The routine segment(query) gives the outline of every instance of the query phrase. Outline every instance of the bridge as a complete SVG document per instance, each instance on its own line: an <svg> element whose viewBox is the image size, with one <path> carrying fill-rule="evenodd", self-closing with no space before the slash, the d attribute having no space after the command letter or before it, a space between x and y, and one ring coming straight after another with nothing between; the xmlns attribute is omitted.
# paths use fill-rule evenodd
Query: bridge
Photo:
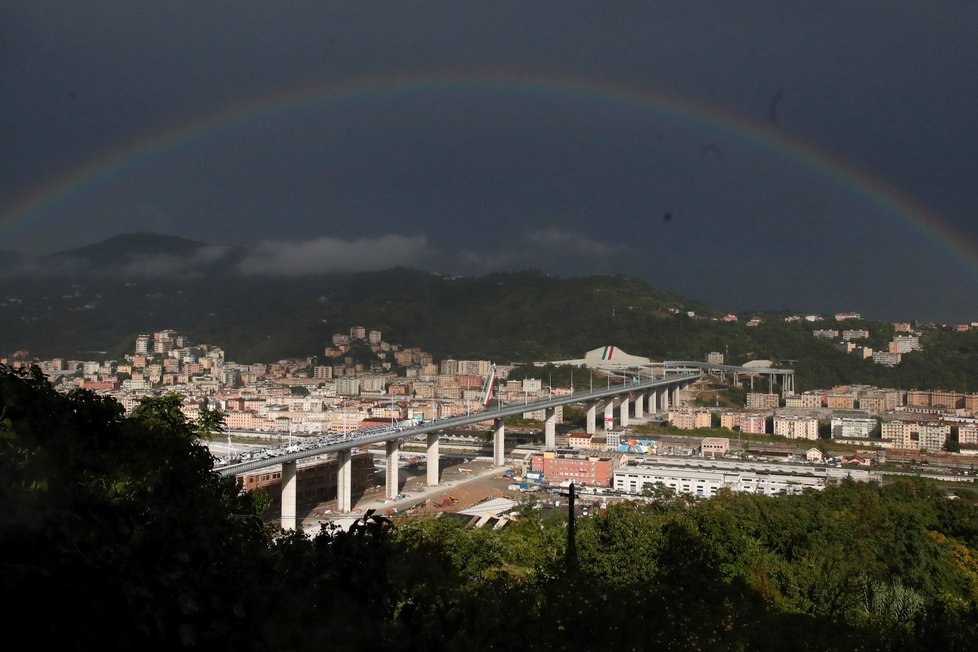
<svg viewBox="0 0 978 652"><path fill-rule="evenodd" d="M623 376L623 383L600 388L532 401L488 404L483 410L463 416L448 417L420 423L402 422L356 431L341 435L328 435L303 444L263 448L245 454L249 459L218 461L214 469L221 477L233 476L277 465L282 465L282 497L281 522L283 529L296 529L296 464L299 460L333 453L337 454L337 502L340 513L349 513L352 508L352 449L384 442L386 455L386 495L389 500L395 498L398 492L398 460L401 439L427 436L427 484L432 487L439 483L438 447L442 431L488 421L493 421L493 463L497 466L504 466L505 434L504 421L505 417L543 410L545 415L544 425L545 447L552 449L556 447L556 407L582 402L587 405L586 430L593 435L597 428L597 410L602 407L605 425L613 424L615 404L618 400L620 426L627 427L631 413L637 418L643 418L646 405L651 414L677 403L678 392L704 377L702 371L688 370L658 378L636 376L629 378Z"/></svg>
<svg viewBox="0 0 978 652"><path fill-rule="evenodd" d="M747 365L738 366L697 361L666 361L661 363L665 373L702 372L708 375L720 377L723 382L728 374L733 376L733 384L737 385L740 376L749 376L752 392L754 389L754 377L759 376L768 376L769 381L779 382L781 389L782 397L794 395L794 369L788 368L772 368L769 364Z"/></svg>

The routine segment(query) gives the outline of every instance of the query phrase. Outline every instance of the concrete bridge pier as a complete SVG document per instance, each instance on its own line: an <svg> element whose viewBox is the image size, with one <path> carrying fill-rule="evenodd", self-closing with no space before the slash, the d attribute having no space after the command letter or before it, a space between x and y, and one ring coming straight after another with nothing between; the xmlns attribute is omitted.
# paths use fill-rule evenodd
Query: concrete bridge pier
<svg viewBox="0 0 978 652"><path fill-rule="evenodd" d="M667 412L670 408L670 389L667 387L663 389L661 398L662 400L662 405L661 409Z"/></svg>
<svg viewBox="0 0 978 652"><path fill-rule="evenodd" d="M648 395L648 408L650 415L654 415L658 410L658 389L651 389Z"/></svg>
<svg viewBox="0 0 978 652"><path fill-rule="evenodd" d="M400 440L390 440L385 442L386 462L386 497L389 501L395 499L398 493L399 477L399 456Z"/></svg>
<svg viewBox="0 0 978 652"><path fill-rule="evenodd" d="M550 449L556 448L556 409L552 407L545 409L545 426L544 430L545 434L545 448Z"/></svg>
<svg viewBox="0 0 978 652"><path fill-rule="evenodd" d="M614 398L608 398L604 406L604 419L603 426L605 430L613 429L614 423Z"/></svg>
<svg viewBox="0 0 978 652"><path fill-rule="evenodd" d="M629 425L629 396L627 395L622 395L620 403L620 424L623 429Z"/></svg>
<svg viewBox="0 0 978 652"><path fill-rule="evenodd" d="M644 415L644 407L645 397L643 393L640 392L635 395L634 400L634 415L636 419L642 419Z"/></svg>
<svg viewBox="0 0 978 652"><path fill-rule="evenodd" d="M596 401L592 401L587 404L586 419L586 434L596 434L596 415L598 404Z"/></svg>
<svg viewBox="0 0 978 652"><path fill-rule="evenodd" d="M282 489L281 494L281 518L280 525L283 530L295 530L297 517L297 501L296 496L297 492L296 465L295 461L283 463L282 468L281 485Z"/></svg>
<svg viewBox="0 0 978 652"><path fill-rule="evenodd" d="M439 451L439 446L440 432L428 432L427 437L427 486L435 486L439 484L439 472L440 468Z"/></svg>
<svg viewBox="0 0 978 652"><path fill-rule="evenodd" d="M503 419L498 418L493 421L494 430L493 441L493 462L494 466L503 466L505 463L505 428Z"/></svg>
<svg viewBox="0 0 978 652"><path fill-rule="evenodd" d="M352 453L350 449L337 451L337 508L340 513L349 513L352 508Z"/></svg>

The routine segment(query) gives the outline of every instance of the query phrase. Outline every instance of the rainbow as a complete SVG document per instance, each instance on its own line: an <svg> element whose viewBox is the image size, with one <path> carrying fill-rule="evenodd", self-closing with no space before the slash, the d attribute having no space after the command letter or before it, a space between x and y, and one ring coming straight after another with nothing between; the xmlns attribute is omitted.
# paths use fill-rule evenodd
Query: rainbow
<svg viewBox="0 0 978 652"><path fill-rule="evenodd" d="M930 243L951 253L953 259L978 272L978 245L948 220L883 179L800 138L745 119L737 115L678 96L606 80L553 75L482 72L478 73L413 74L369 78L339 83L312 83L268 96L258 97L136 138L108 150L65 173L31 188L0 212L0 236L11 233L100 184L122 170L164 155L200 139L293 111L345 100L365 101L397 93L455 90L501 91L550 94L575 99L627 105L668 117L702 124L786 158L848 190L919 233Z"/></svg>

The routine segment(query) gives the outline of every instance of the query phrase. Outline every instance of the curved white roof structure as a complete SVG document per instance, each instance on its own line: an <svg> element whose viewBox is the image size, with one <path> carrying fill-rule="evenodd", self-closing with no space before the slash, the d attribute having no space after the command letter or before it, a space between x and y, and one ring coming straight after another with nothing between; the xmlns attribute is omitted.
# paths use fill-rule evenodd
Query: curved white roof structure
<svg viewBox="0 0 978 652"><path fill-rule="evenodd" d="M587 366L604 367L616 367L621 368L645 366L652 364L649 358L631 355L612 345L609 345L588 351L585 355L584 362Z"/></svg>

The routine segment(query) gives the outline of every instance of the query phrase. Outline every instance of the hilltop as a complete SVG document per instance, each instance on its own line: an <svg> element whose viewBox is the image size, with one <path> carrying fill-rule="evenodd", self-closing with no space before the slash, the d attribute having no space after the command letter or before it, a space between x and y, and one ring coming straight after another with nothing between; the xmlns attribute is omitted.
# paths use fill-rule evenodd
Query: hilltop
<svg viewBox="0 0 978 652"><path fill-rule="evenodd" d="M0 274L0 356L24 349L34 358L113 359L132 351L137 334L172 327L195 341L223 347L229 359L241 362L264 362L321 355L332 334L358 324L382 331L388 341L422 348L437 357L473 358L515 363L574 358L593 348L613 344L633 354L659 359L702 359L710 351L722 352L731 364L764 358L796 367L798 390L856 382L903 388L978 391L978 380L971 371L978 365L978 331L960 333L936 325L921 329L923 350L906 355L900 366L890 369L839 350L831 341L813 337L813 330L827 326L803 322L785 323L783 314L771 312L750 327L744 320L725 322L722 313L696 300L664 292L639 279L622 275L558 277L534 270L462 277L400 267L383 271L286 277L241 273L235 263L248 255L246 250L151 234L132 234L20 264ZM869 320L848 320L843 327L868 330L873 335L859 343L883 351L894 332L893 323Z"/></svg>

